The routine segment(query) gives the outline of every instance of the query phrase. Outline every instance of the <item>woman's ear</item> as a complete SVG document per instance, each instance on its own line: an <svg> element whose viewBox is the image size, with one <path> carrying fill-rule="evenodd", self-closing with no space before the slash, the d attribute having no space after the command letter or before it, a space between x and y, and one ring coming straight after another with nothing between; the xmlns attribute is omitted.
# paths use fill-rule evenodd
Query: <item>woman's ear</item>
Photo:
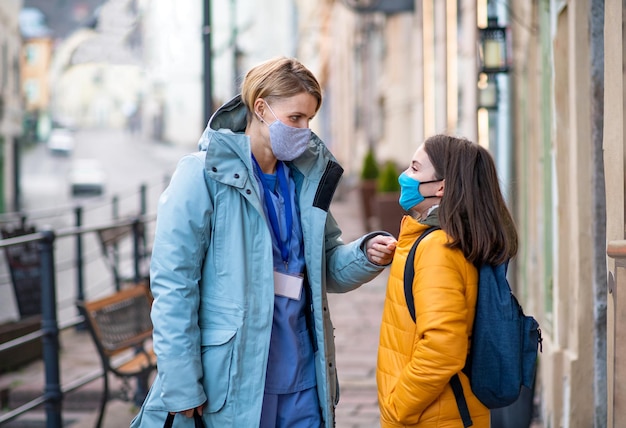
<svg viewBox="0 0 626 428"><path fill-rule="evenodd" d="M259 119L263 120L265 105L265 101L261 98L257 98L254 103L253 108L253 112Z"/></svg>
<svg viewBox="0 0 626 428"><path fill-rule="evenodd" d="M445 188L445 179L440 182L440 185L435 193L435 196L440 198L443 197Z"/></svg>

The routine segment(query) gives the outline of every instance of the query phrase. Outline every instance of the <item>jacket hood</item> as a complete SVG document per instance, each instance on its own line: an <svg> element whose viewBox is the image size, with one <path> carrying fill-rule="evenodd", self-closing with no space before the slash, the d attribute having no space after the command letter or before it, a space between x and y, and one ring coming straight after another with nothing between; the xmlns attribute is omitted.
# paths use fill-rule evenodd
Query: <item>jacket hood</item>
<svg viewBox="0 0 626 428"><path fill-rule="evenodd" d="M238 133L244 133L247 123L247 109L243 103L239 94L218 108L211 117L198 143L198 149L201 151L206 151L211 140L215 132Z"/></svg>
<svg viewBox="0 0 626 428"><path fill-rule="evenodd" d="M218 108L218 109L211 117L207 126L212 130L228 129L236 133L245 131L247 123L247 115L248 111L239 94Z"/></svg>

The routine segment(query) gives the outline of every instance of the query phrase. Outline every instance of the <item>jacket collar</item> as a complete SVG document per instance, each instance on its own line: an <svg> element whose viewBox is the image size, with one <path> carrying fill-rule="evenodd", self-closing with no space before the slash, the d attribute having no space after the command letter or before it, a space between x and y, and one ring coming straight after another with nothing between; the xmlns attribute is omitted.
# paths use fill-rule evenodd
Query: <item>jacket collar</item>
<svg viewBox="0 0 626 428"><path fill-rule="evenodd" d="M426 229L432 226L440 226L438 216L438 209L434 209L427 217L426 219L419 221L409 215L405 215L402 220L401 225L399 240L406 239L413 243Z"/></svg>
<svg viewBox="0 0 626 428"><path fill-rule="evenodd" d="M244 133L247 123L247 109L242 100L241 95L237 95L216 110L210 119L198 143L199 151L207 151L206 166L208 172L221 182L233 184L229 177L237 173L241 176L244 169L246 175L251 175L253 171L250 154L250 140ZM293 161L287 163L290 167L309 179L320 182L325 194L332 197L343 171L336 159L317 135L312 132L308 148L302 155ZM326 205L326 201L321 201L321 205ZM219 171L216 175L214 168ZM235 182L241 183L240 179Z"/></svg>

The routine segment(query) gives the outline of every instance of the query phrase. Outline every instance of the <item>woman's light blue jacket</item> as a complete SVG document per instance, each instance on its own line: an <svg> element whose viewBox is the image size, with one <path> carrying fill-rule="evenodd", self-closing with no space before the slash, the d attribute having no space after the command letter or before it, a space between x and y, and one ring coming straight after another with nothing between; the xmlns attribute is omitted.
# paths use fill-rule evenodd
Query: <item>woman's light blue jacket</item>
<svg viewBox="0 0 626 428"><path fill-rule="evenodd" d="M274 305L272 243L251 161L250 140L243 134L246 124L246 109L238 96L217 110L199 141L200 151L182 158L159 202L150 274L153 303L154 346L158 359L158 374L140 412L131 423L131 427L161 427L168 411L180 411L198 406L205 402L204 419L206 427L256 427L260 420ZM342 243L340 229L329 211L331 200L343 170L319 138L313 133L307 151L297 159L288 163L296 183L304 241L307 279L311 289L317 386L325 427L334 427L334 410L339 398L335 359L333 328L329 314L327 292L344 292L352 290L373 279L384 268L367 260L362 245L371 234L348 244ZM176 415L175 426L193 426L193 420Z"/></svg>

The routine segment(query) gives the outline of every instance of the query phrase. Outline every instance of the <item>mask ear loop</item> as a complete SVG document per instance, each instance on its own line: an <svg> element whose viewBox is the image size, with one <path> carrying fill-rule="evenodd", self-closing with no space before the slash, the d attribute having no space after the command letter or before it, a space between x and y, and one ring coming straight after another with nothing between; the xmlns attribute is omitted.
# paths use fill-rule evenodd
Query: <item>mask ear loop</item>
<svg viewBox="0 0 626 428"><path fill-rule="evenodd" d="M258 119L263 123L267 125L267 123L265 121L257 111L254 112Z"/></svg>

